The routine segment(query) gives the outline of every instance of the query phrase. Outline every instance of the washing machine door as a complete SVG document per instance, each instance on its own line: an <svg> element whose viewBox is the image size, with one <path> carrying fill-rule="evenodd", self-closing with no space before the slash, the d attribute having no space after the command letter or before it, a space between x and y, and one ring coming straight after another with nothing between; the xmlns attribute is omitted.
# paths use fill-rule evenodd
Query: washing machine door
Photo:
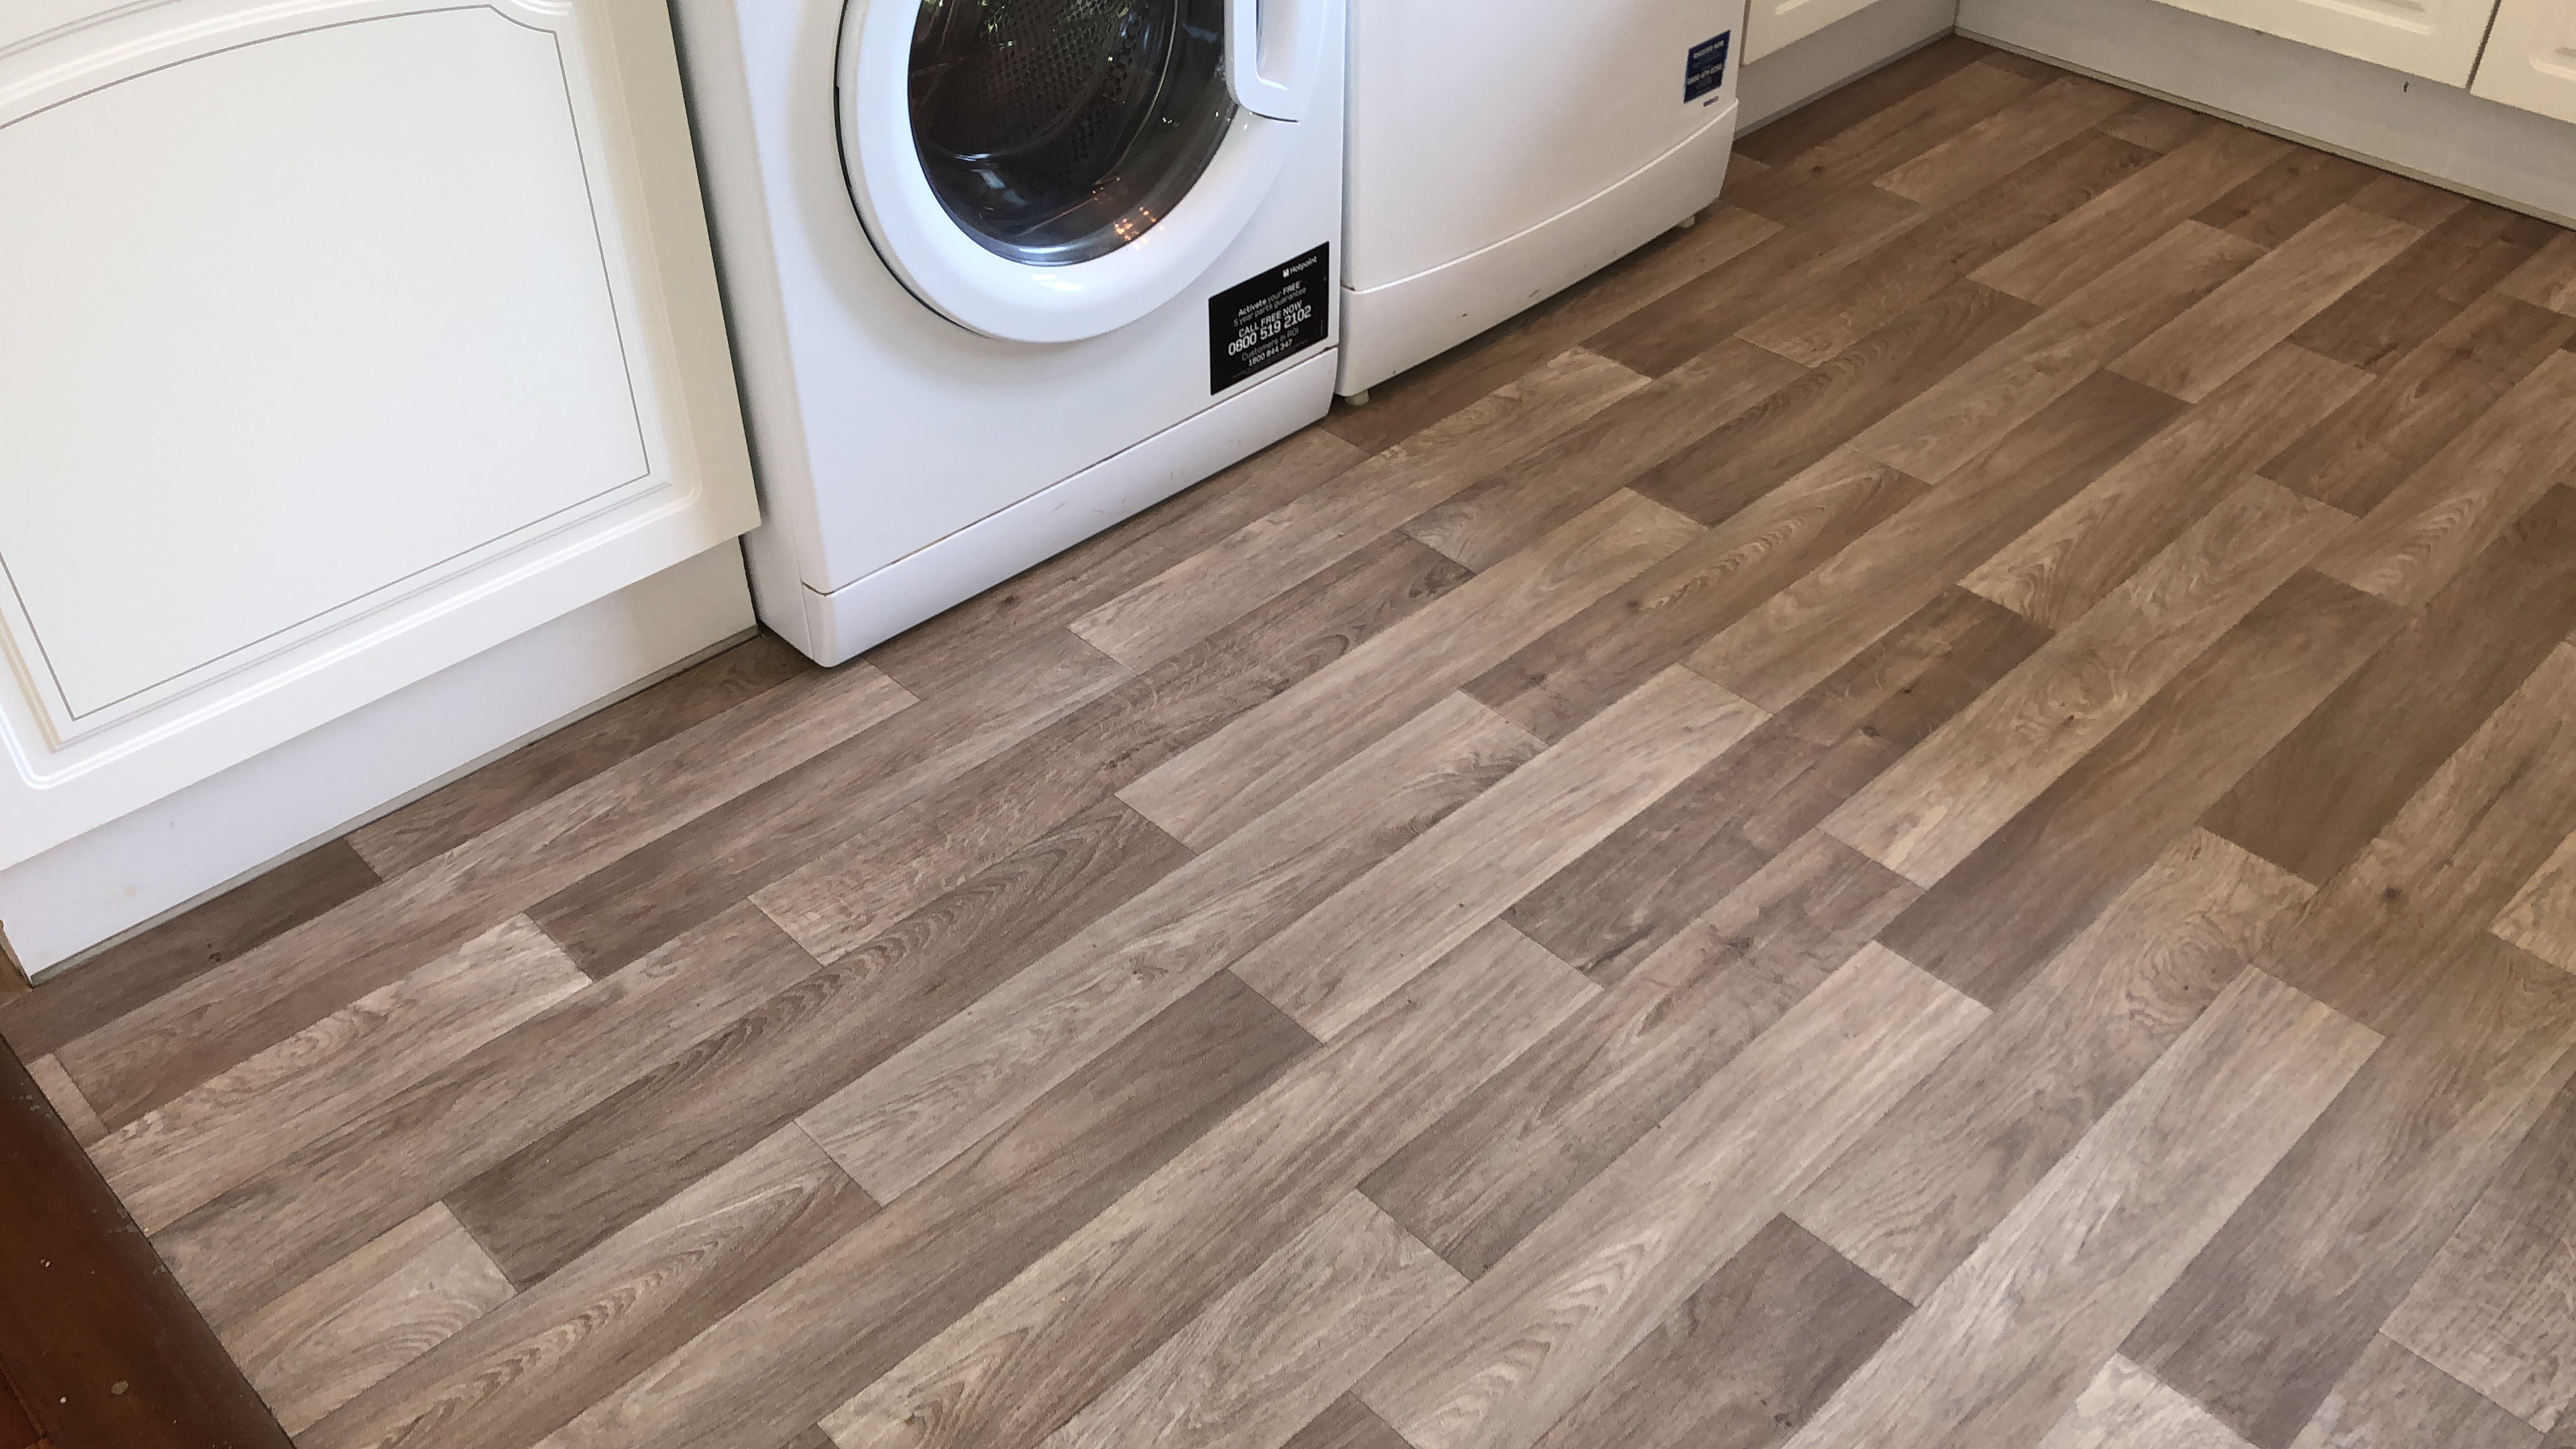
<svg viewBox="0 0 2576 1449"><path fill-rule="evenodd" d="M1322 62L1322 6L1297 0L849 0L841 39L838 102L843 157L854 199L878 252L916 296L960 325L996 338L1035 343L1066 342L1105 334L1154 312L1197 281L1241 232L1278 180Z"/></svg>

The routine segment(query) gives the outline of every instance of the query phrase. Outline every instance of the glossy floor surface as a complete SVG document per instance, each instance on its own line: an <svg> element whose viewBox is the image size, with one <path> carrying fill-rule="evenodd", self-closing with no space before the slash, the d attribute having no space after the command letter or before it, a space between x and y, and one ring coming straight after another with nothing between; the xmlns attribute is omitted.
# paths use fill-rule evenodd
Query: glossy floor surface
<svg viewBox="0 0 2576 1449"><path fill-rule="evenodd" d="M835 673L747 644L0 1009L3 1029L289 1432L322 1447L1569 1449L2478 1446L2576 1444L2576 286L2576 235L1955 39L1745 139L1725 205L1580 290L1217 480Z"/></svg>

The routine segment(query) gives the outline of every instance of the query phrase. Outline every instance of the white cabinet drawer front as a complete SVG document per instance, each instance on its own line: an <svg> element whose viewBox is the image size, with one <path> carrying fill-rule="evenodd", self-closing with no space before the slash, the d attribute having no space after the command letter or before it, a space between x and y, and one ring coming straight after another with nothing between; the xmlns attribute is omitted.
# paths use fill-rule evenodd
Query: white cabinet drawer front
<svg viewBox="0 0 2576 1449"><path fill-rule="evenodd" d="M2180 8L2267 32L2454 86L2467 86L2493 11L2494 0L2165 0Z"/></svg>
<svg viewBox="0 0 2576 1449"><path fill-rule="evenodd" d="M2504 0L2497 13L2494 30L2473 87L2478 95L2576 124L2576 0Z"/></svg>
<svg viewBox="0 0 2576 1449"><path fill-rule="evenodd" d="M0 864L205 775L720 541L754 519L732 399L706 397L726 376L692 173L644 150L638 132L677 133L674 75L643 87L663 117L635 115L632 28L667 24L650 0L449 4L177 1L116 7L0 48L0 486L0 643L15 689L0 687L0 725L26 796L0 786Z"/></svg>

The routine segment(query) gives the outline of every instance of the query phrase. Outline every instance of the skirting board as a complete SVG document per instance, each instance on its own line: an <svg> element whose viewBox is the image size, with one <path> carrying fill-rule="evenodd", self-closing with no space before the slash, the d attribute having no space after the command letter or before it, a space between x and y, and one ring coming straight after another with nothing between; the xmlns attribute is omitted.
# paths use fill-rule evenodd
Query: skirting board
<svg viewBox="0 0 2576 1449"><path fill-rule="evenodd" d="M2148 0L1961 0L1957 28L1973 38L2152 93L2244 124L2566 225L2576 226L2576 127L2413 76Z"/></svg>
<svg viewBox="0 0 2576 1449"><path fill-rule="evenodd" d="M1739 79L1740 131L1751 130L1853 80L1878 69L1953 31L1960 8L1959 0L1881 0L1744 67Z"/></svg>
<svg viewBox="0 0 2576 1449"><path fill-rule="evenodd" d="M754 623L739 547L730 541L618 591L164 799L0 872L0 925L23 971L41 978L418 797L498 756L624 697L745 634Z"/></svg>

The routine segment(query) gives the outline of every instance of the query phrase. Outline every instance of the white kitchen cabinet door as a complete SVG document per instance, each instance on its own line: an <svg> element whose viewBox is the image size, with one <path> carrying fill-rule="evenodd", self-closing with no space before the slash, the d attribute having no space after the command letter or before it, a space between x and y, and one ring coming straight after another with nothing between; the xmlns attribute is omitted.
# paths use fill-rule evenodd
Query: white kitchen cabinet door
<svg viewBox="0 0 2576 1449"><path fill-rule="evenodd" d="M2480 96L2576 124L2576 0L2503 0L2472 89Z"/></svg>
<svg viewBox="0 0 2576 1449"><path fill-rule="evenodd" d="M0 736L0 866L20 860L720 543L757 521L666 14L660 0L27 0L0 8Z"/></svg>
<svg viewBox="0 0 2576 1449"><path fill-rule="evenodd" d="M2174 6L2457 87L2468 86L2496 0L2165 0Z"/></svg>
<svg viewBox="0 0 2576 1449"><path fill-rule="evenodd" d="M1875 0L1749 0L1742 57L1748 63L1775 52L1831 24L1868 7Z"/></svg>

